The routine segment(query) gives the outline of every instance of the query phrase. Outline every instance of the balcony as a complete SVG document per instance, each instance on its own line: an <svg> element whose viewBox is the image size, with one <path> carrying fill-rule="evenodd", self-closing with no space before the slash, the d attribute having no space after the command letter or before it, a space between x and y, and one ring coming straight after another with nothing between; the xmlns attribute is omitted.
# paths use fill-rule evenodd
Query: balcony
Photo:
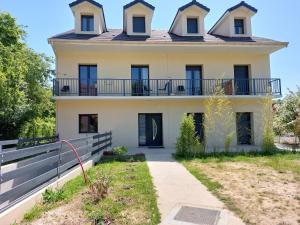
<svg viewBox="0 0 300 225"><path fill-rule="evenodd" d="M143 80L121 79L94 79L86 80L70 78L58 78L53 80L53 96L107 96L111 97L124 96L211 96L221 87L226 95L233 96L262 96L270 94L274 97L281 97L281 79L238 79L240 80L232 79L204 79L200 80L178 79L151 79Z"/></svg>

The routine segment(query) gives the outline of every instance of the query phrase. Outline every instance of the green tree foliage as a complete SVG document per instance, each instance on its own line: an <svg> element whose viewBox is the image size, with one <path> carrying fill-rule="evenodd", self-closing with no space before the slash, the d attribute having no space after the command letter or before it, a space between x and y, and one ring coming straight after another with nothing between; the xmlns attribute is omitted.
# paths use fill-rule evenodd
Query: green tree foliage
<svg viewBox="0 0 300 225"><path fill-rule="evenodd" d="M295 130L295 134L298 138L300 141L300 114L299 114L296 120Z"/></svg>
<svg viewBox="0 0 300 225"><path fill-rule="evenodd" d="M289 133L295 133L296 119L298 115L300 106L300 88L297 88L299 89L295 92L290 91L288 95L284 98L282 100L278 100L275 104L274 106L274 110L275 112L273 125L275 134L280 136Z"/></svg>
<svg viewBox="0 0 300 225"><path fill-rule="evenodd" d="M194 157L199 156L199 155L204 153L204 148L198 139L195 132L195 128L193 116L191 115L188 116L185 114L182 120L181 124L179 137L177 138L176 147L176 155L180 157Z"/></svg>
<svg viewBox="0 0 300 225"><path fill-rule="evenodd" d="M49 84L50 70L52 60L44 55L35 53L32 49L28 48L24 42L25 32L21 26L17 25L16 21L9 13L0 13L0 139L13 139L19 137L22 128L28 121L32 121L37 118L53 118L55 113L54 104L51 100L51 92Z"/></svg>

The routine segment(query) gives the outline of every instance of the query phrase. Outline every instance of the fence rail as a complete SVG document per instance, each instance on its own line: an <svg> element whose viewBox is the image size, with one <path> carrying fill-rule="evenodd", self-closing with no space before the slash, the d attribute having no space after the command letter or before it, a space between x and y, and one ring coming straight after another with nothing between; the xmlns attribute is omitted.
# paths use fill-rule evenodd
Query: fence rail
<svg viewBox="0 0 300 225"><path fill-rule="evenodd" d="M89 80L70 78L57 78L53 80L53 95L56 96L173 96L208 96L213 94L218 87L222 87L226 95L263 95L270 94L276 96L281 96L281 80L279 79L266 78L244 79L141 79L137 80L133 79L87 79Z"/></svg>
<svg viewBox="0 0 300 225"><path fill-rule="evenodd" d="M0 213L20 201L33 192L38 190L61 176L79 164L74 155L73 151L69 149L67 145L57 142L38 146L34 146L22 149L10 150L2 150L2 145L16 144L16 141L1 141L0 146ZM69 142L75 146L82 161L86 161L96 154L112 145L112 132L105 132L107 133L71 140Z"/></svg>

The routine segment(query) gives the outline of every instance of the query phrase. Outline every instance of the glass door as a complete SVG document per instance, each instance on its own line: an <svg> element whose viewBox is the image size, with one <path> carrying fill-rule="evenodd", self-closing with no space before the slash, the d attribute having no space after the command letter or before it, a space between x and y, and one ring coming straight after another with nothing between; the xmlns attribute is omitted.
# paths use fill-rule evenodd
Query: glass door
<svg viewBox="0 0 300 225"><path fill-rule="evenodd" d="M95 65L80 65L79 68L79 95L82 96L97 96L97 66Z"/></svg>
<svg viewBox="0 0 300 225"><path fill-rule="evenodd" d="M248 66L234 66L234 76L235 90L235 94L238 95L248 95L250 94L249 79L249 70Z"/></svg>
<svg viewBox="0 0 300 225"><path fill-rule="evenodd" d="M141 96L150 95L149 80L149 67L147 66L132 66L131 69L131 82L132 92L132 96Z"/></svg>
<svg viewBox="0 0 300 225"><path fill-rule="evenodd" d="M202 67L200 66L187 66L186 69L186 79L187 95L202 95Z"/></svg>

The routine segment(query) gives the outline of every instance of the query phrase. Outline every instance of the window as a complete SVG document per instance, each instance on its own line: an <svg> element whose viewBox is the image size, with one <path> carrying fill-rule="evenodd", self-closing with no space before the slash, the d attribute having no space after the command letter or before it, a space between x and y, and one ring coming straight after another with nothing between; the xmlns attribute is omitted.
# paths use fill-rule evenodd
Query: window
<svg viewBox="0 0 300 225"><path fill-rule="evenodd" d="M188 18L187 21L187 33L192 34L197 34L198 32L198 19L196 18Z"/></svg>
<svg viewBox="0 0 300 225"><path fill-rule="evenodd" d="M236 19L234 20L235 30L235 34L245 34L244 24L244 20L242 19Z"/></svg>
<svg viewBox="0 0 300 225"><path fill-rule="evenodd" d="M145 25L145 17L133 17L133 32L136 33L144 33L146 32Z"/></svg>
<svg viewBox="0 0 300 225"><path fill-rule="evenodd" d="M98 115L96 114L86 114L84 115L79 115L79 133L97 133L98 131Z"/></svg>
<svg viewBox="0 0 300 225"><path fill-rule="evenodd" d="M94 16L90 15L85 15L81 16L81 31L94 31Z"/></svg>
<svg viewBox="0 0 300 225"><path fill-rule="evenodd" d="M202 143L203 143L204 139L204 114L202 113L189 113L187 114L188 116L192 115L194 120L195 130L196 136L197 136L199 141Z"/></svg>

